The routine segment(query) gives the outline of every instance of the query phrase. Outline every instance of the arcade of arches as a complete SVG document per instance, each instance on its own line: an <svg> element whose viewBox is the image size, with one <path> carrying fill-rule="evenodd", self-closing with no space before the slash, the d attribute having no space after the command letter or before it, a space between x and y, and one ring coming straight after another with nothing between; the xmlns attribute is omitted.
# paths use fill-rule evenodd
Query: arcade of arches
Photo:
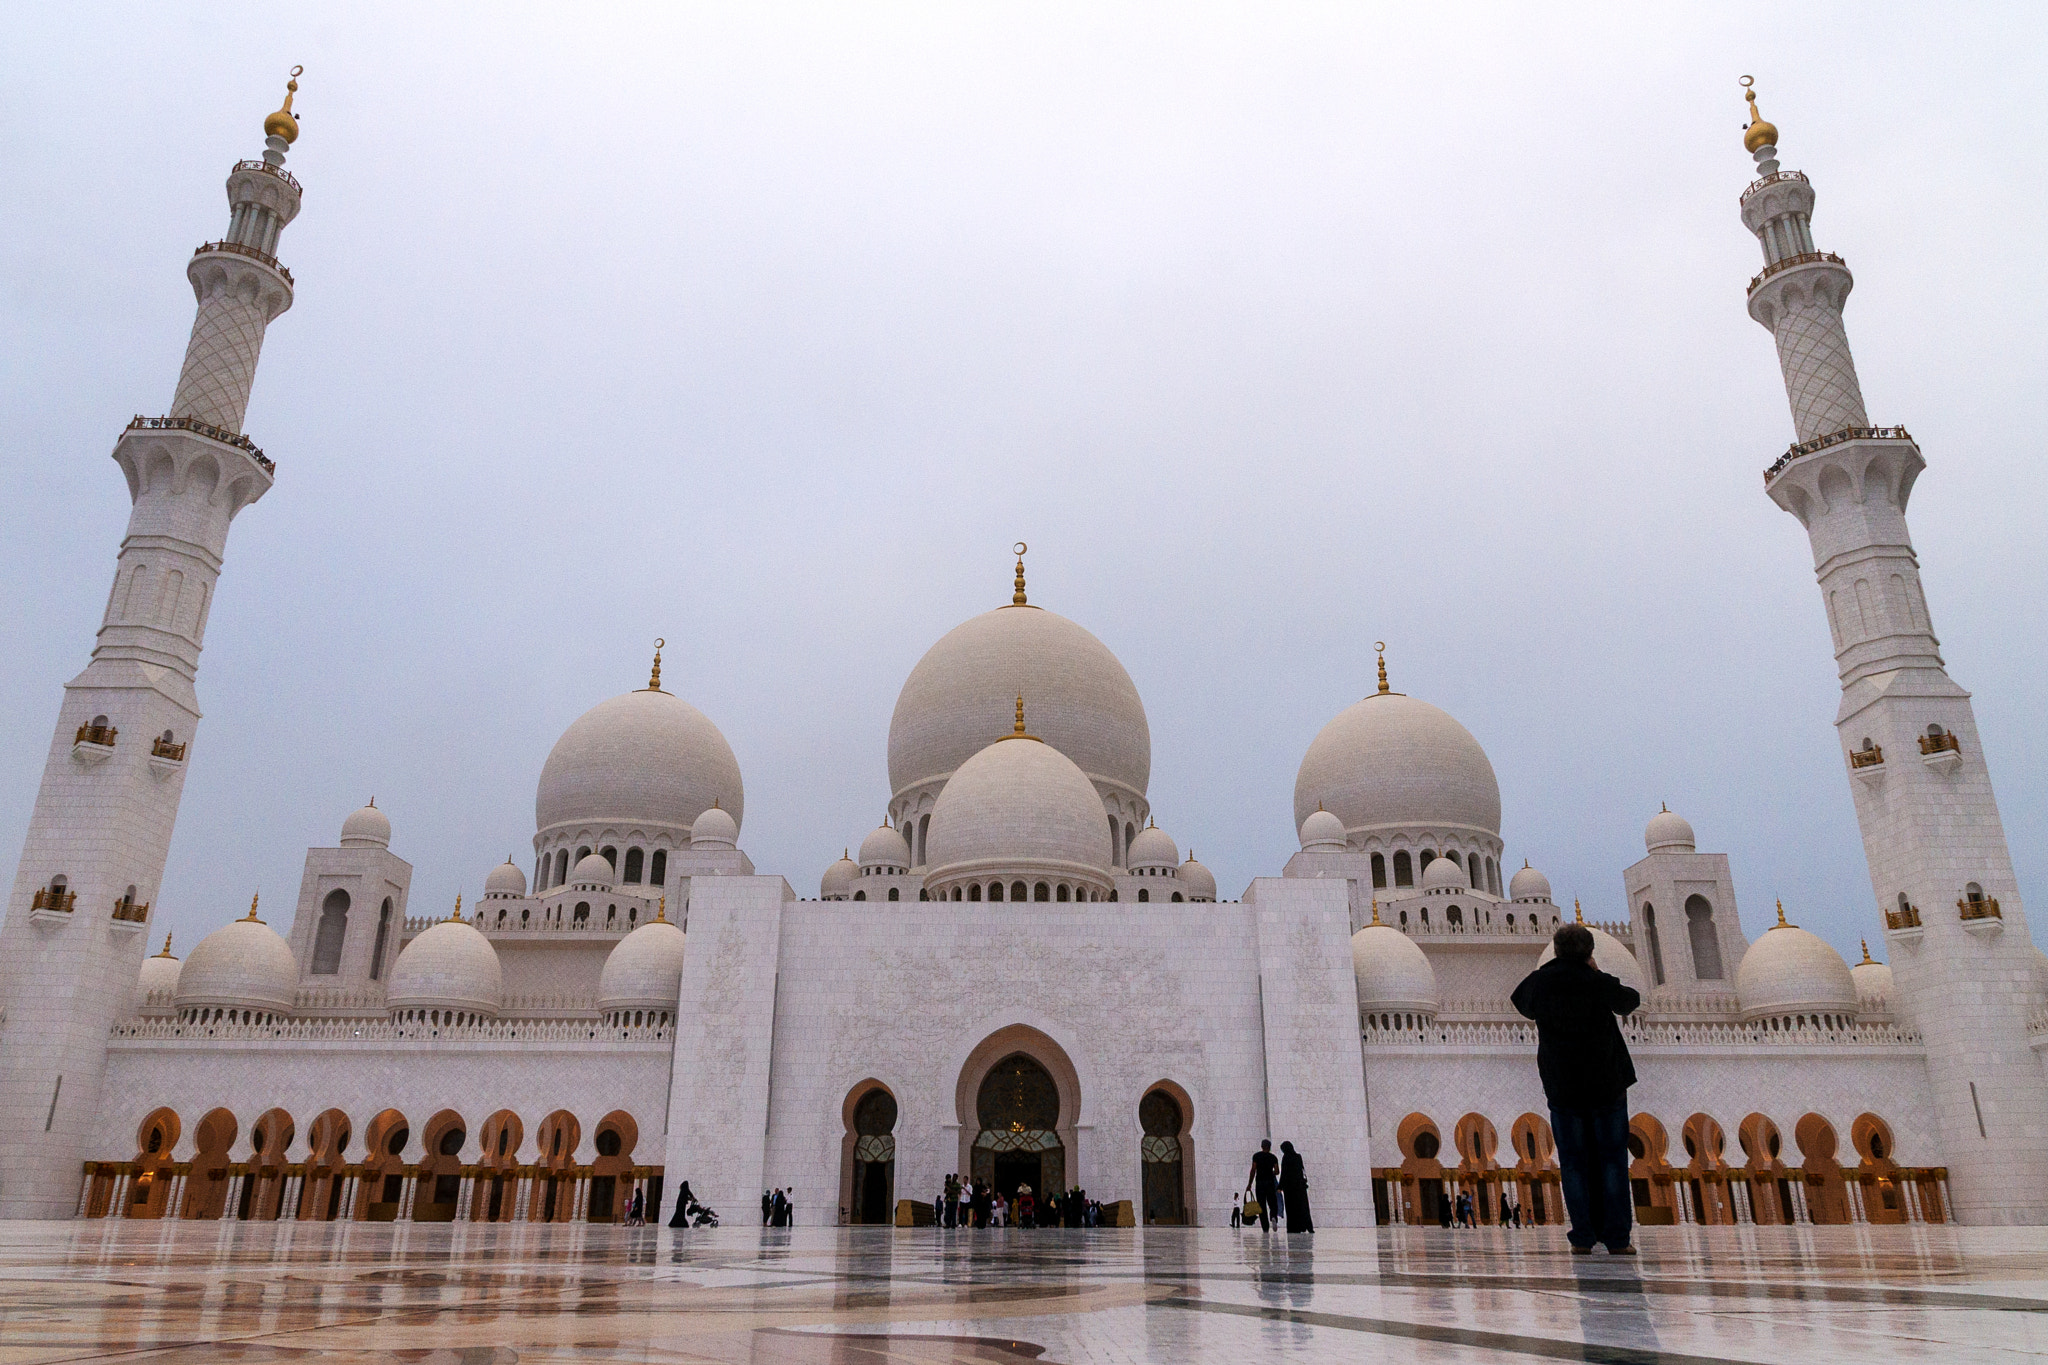
<svg viewBox="0 0 2048 1365"><path fill-rule="evenodd" d="M647 1208L659 1206L662 1168L634 1163L639 1132L632 1115L617 1110L598 1118L588 1142L595 1155L578 1160L585 1124L569 1111L556 1110L538 1121L529 1143L525 1121L508 1109L489 1114L477 1132L478 1160L460 1159L471 1134L464 1116L449 1108L434 1112L417 1130L409 1116L393 1108L375 1114L358 1137L344 1111L328 1108L306 1125L304 1159L286 1157L298 1129L286 1110L266 1110L249 1126L249 1157L229 1159L242 1125L231 1111L219 1107L202 1116L193 1132L194 1155L182 1161L171 1156L183 1132L180 1114L161 1107L145 1117L136 1133L136 1156L125 1162L86 1162L78 1212L83 1217L210 1219L251 1221L618 1222L626 1216L635 1190L645 1193Z"/></svg>
<svg viewBox="0 0 2048 1365"><path fill-rule="evenodd" d="M1665 1125L1651 1114L1639 1113L1629 1121L1630 1177L1637 1222L1644 1225L1934 1223L1950 1221L1947 1168L1906 1168L1892 1159L1893 1133L1881 1117L1866 1112L1852 1122L1849 1144L1855 1163L1845 1164L1834 1124L1810 1112L1793 1124L1796 1165L1776 1123L1756 1112L1740 1123L1733 1152L1721 1124L1706 1114L1694 1114L1681 1127L1681 1153L1674 1153ZM1457 1195L1470 1195L1479 1223L1501 1222L1504 1195L1520 1208L1523 1223L1566 1222L1553 1138L1546 1117L1526 1112L1513 1123L1504 1162L1493 1123L1475 1112L1459 1119L1448 1139L1429 1116L1411 1112L1396 1128L1401 1164L1372 1172L1376 1220L1381 1224L1450 1224Z"/></svg>

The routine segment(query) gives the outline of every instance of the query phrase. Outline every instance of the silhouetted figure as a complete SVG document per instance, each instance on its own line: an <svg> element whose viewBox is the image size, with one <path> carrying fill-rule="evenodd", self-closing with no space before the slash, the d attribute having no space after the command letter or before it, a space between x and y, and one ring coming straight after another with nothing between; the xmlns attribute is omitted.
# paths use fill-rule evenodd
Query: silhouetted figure
<svg viewBox="0 0 2048 1365"><path fill-rule="evenodd" d="M679 1188L674 1214L668 1225L672 1228L687 1227L689 1211L696 1202L688 1181L684 1180Z"/></svg>
<svg viewBox="0 0 2048 1365"><path fill-rule="evenodd" d="M1262 1232L1270 1230L1275 1200L1277 1196L1280 1167L1279 1159L1272 1153L1270 1140L1262 1140L1259 1152L1253 1155L1247 1185L1247 1192L1254 1196L1259 1207L1259 1221Z"/></svg>
<svg viewBox="0 0 2048 1365"><path fill-rule="evenodd" d="M1592 933L1581 924L1567 924L1553 935L1554 958L1524 979L1512 994L1513 1003L1539 1030L1538 1068L1549 1105L1570 1229L1567 1237L1575 1253L1584 1254L1598 1240L1614 1255L1632 1255L1633 1203L1627 1174L1628 1148L1627 1090L1637 1077L1616 1020L1640 1007L1640 993L1597 968Z"/></svg>
<svg viewBox="0 0 2048 1365"><path fill-rule="evenodd" d="M1303 1160L1290 1142L1283 1141L1278 1181L1279 1192L1282 1196L1288 1233L1314 1233Z"/></svg>

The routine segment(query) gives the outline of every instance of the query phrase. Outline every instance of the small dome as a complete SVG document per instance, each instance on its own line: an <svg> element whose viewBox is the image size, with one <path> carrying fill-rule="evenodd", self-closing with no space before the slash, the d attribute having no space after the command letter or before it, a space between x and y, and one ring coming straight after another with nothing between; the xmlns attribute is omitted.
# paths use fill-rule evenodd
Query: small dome
<svg viewBox="0 0 2048 1365"><path fill-rule="evenodd" d="M386 1004L392 1010L437 1008L470 1011L495 1016L502 1005L502 972L497 954L486 937L469 923L452 919L435 924L405 946L391 969Z"/></svg>
<svg viewBox="0 0 2048 1365"><path fill-rule="evenodd" d="M508 858L506 862L492 869L485 880L485 891L488 896L523 897L528 886L522 870Z"/></svg>
<svg viewBox="0 0 2048 1365"><path fill-rule="evenodd" d="M716 803L699 814L691 826L691 846L712 849L737 847L738 826L732 815Z"/></svg>
<svg viewBox="0 0 2048 1365"><path fill-rule="evenodd" d="M179 971L175 999L178 1007L248 1007L288 1013L293 1006L299 973L295 957L286 941L267 925L254 917L234 921L206 936L190 953Z"/></svg>
<svg viewBox="0 0 2048 1365"><path fill-rule="evenodd" d="M908 868L910 861L908 846L903 838L896 830L885 824L872 831L863 841L858 861L861 867L879 867Z"/></svg>
<svg viewBox="0 0 2048 1365"><path fill-rule="evenodd" d="M685 953L685 932L666 919L656 919L633 930L615 946L606 959L600 975L597 1004L600 1013L623 1009L644 1008L674 1010L677 1006Z"/></svg>
<svg viewBox="0 0 2048 1365"><path fill-rule="evenodd" d="M1851 968L1851 974L1861 1006L1865 1009L1889 1007L1894 995L1894 979L1891 967L1869 957L1866 943L1862 962Z"/></svg>
<svg viewBox="0 0 2048 1365"><path fill-rule="evenodd" d="M1552 889L1547 877L1540 871L1525 864L1524 868L1515 872L1510 880L1509 893L1511 899L1548 901L1552 900Z"/></svg>
<svg viewBox="0 0 2048 1365"><path fill-rule="evenodd" d="M1447 856L1440 856L1430 861L1421 877L1421 890L1469 890L1471 886L1470 880L1459 862Z"/></svg>
<svg viewBox="0 0 2048 1365"><path fill-rule="evenodd" d="M851 882L858 872L858 865L850 857L844 856L830 865L821 878L821 900L846 899L851 893Z"/></svg>
<svg viewBox="0 0 2048 1365"><path fill-rule="evenodd" d="M1100 795L1083 771L1058 749L1025 735L993 742L966 760L947 782L934 806L927 838L932 882L995 871L1030 870L1081 876L1104 888L1112 850Z"/></svg>
<svg viewBox="0 0 2048 1365"><path fill-rule="evenodd" d="M649 823L685 829L716 800L738 821L743 818L743 791L740 770L731 748L715 724L687 702L667 692L648 688L612 697L583 714L562 733L545 762L536 791L536 826L543 831L562 824Z"/></svg>
<svg viewBox="0 0 2048 1365"><path fill-rule="evenodd" d="M1736 992L1745 1019L1806 1012L1857 1012L1859 999L1856 982L1843 958L1820 937L1785 922L1781 906L1779 923L1748 947L1736 974Z"/></svg>
<svg viewBox="0 0 2048 1365"><path fill-rule="evenodd" d="M1648 853L1667 852L1692 853L1696 848L1695 834L1689 822L1666 808L1653 816L1646 827L1644 837Z"/></svg>
<svg viewBox="0 0 2048 1365"><path fill-rule="evenodd" d="M1433 704L1395 692L1372 694L1344 709L1320 731L1302 759L1295 786L1295 818L1304 824L1318 803L1328 808L1350 832L1379 829L1453 827L1498 837L1501 807L1497 778L1484 751L1465 726Z"/></svg>
<svg viewBox="0 0 2048 1365"><path fill-rule="evenodd" d="M141 965L137 986L137 1006L142 1005L153 994L175 992L181 973L181 961L170 955L168 937L164 949L160 954L145 959Z"/></svg>
<svg viewBox="0 0 2048 1365"><path fill-rule="evenodd" d="M1424 952L1402 930L1383 924L1369 924L1352 937L1352 957L1361 1011L1396 1010L1435 1014L1440 1004L1435 974Z"/></svg>
<svg viewBox="0 0 2048 1365"><path fill-rule="evenodd" d="M1335 815L1320 807L1301 824L1299 834L1303 851L1316 852L1343 852L1347 846L1346 834L1342 821Z"/></svg>
<svg viewBox="0 0 2048 1365"><path fill-rule="evenodd" d="M1178 849L1172 839L1155 825L1149 825L1132 840L1127 852L1126 863L1128 867L1162 867L1176 870L1181 860Z"/></svg>
<svg viewBox="0 0 2048 1365"><path fill-rule="evenodd" d="M1594 958L1599 970L1614 976L1640 994L1646 993L1645 981L1638 963L1628 948L1606 931L1589 924L1585 926L1593 936L1595 947ZM1536 961L1539 967L1552 960L1555 955L1554 943L1547 943Z"/></svg>
<svg viewBox="0 0 2048 1365"><path fill-rule="evenodd" d="M611 863L600 854L591 853L579 860L570 874L569 883L577 885L594 885L610 887L616 883L616 875Z"/></svg>
<svg viewBox="0 0 2048 1365"><path fill-rule="evenodd" d="M345 847L389 847L392 830L390 822L383 812L372 803L356 811L345 820L340 833L340 846Z"/></svg>
<svg viewBox="0 0 2048 1365"><path fill-rule="evenodd" d="M1217 897L1217 883L1212 872L1195 859L1191 850L1188 859L1179 866L1178 878L1185 888L1185 893L1191 901L1215 901Z"/></svg>

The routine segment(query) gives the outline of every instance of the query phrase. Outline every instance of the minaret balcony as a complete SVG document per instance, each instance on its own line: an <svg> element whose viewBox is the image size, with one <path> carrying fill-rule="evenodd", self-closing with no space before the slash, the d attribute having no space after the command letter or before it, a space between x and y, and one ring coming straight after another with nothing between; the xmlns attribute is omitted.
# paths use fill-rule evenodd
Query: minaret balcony
<svg viewBox="0 0 2048 1365"><path fill-rule="evenodd" d="M169 416L150 418L138 414L131 421L127 430L185 430L234 447L245 452L267 473L274 475L276 466L247 436L220 428L190 417Z"/></svg>
<svg viewBox="0 0 2048 1365"><path fill-rule="evenodd" d="M147 923L150 910L150 903L134 901L126 896L114 901L112 916L117 925L140 926Z"/></svg>
<svg viewBox="0 0 2048 1365"><path fill-rule="evenodd" d="M1747 292L1752 295L1768 279L1786 270L1801 266L1819 264L1832 264L1846 267L1846 261L1838 254L1826 252L1805 252L1783 258L1769 264L1750 281Z"/></svg>
<svg viewBox="0 0 2048 1365"><path fill-rule="evenodd" d="M1960 738L1951 732L1919 736L1922 764L1932 769L1946 770L1958 766L1961 761Z"/></svg>
<svg viewBox="0 0 2048 1365"><path fill-rule="evenodd" d="M261 160L246 160L237 163L232 170L239 172L253 172L271 175L283 181L296 191L300 191L302 187L291 174L280 167L273 166ZM1790 172L1780 175L1795 175L1800 173Z"/></svg>
<svg viewBox="0 0 2048 1365"><path fill-rule="evenodd" d="M223 253L240 255L257 261L274 271L283 278L288 285L296 285L289 270L281 265L275 257L254 248L233 242L223 240L202 244L194 253L195 258L203 255Z"/></svg>
<svg viewBox="0 0 2048 1365"><path fill-rule="evenodd" d="M72 751L73 757L86 764L95 764L105 760L113 753L118 731L117 727L101 723L89 723L78 726Z"/></svg>
<svg viewBox="0 0 2048 1365"><path fill-rule="evenodd" d="M1909 903L1896 911L1888 910L1884 912L1887 927L1889 931L1918 930L1922 927L1919 909Z"/></svg>
<svg viewBox="0 0 2048 1365"><path fill-rule="evenodd" d="M1824 449L1856 441L1895 441L1911 443L1913 439L1907 429L1900 427L1868 428L1851 427L1791 445L1780 458L1764 471L1764 480L1767 485L1797 459Z"/></svg>
<svg viewBox="0 0 2048 1365"><path fill-rule="evenodd" d="M34 894L31 907L32 914L67 915L75 910L76 892L59 890L45 887L37 890Z"/></svg>
<svg viewBox="0 0 2048 1365"><path fill-rule="evenodd" d="M1741 196L1741 202L1746 203L1754 195L1774 185L1789 183L1808 184L1808 178L1803 172L1795 170L1781 170L1762 177L1751 183Z"/></svg>
<svg viewBox="0 0 2048 1365"><path fill-rule="evenodd" d="M1995 898L1972 898L1966 897L1958 900L1957 904L1960 918L1966 922L1995 919L2002 919L1999 901Z"/></svg>
<svg viewBox="0 0 2048 1365"><path fill-rule="evenodd" d="M174 762L184 762L187 745L183 743L175 743L158 737L152 744L152 756Z"/></svg>

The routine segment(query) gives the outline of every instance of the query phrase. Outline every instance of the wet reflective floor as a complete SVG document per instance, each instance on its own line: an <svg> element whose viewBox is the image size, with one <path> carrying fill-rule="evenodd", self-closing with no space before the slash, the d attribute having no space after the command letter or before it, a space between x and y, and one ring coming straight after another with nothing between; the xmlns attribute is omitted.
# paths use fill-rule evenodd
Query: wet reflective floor
<svg viewBox="0 0 2048 1365"><path fill-rule="evenodd" d="M2048 1229L1850 1228L1641 1229L1639 1261L1571 1256L1556 1231L1338 1230L1297 1238L1215 1230L993 1232L877 1229L633 1229L599 1226L99 1222L0 1224L0 1365L49 1361L195 1362L696 1362L832 1365L1414 1360L1664 1362L2005 1361L2048 1355Z"/></svg>

